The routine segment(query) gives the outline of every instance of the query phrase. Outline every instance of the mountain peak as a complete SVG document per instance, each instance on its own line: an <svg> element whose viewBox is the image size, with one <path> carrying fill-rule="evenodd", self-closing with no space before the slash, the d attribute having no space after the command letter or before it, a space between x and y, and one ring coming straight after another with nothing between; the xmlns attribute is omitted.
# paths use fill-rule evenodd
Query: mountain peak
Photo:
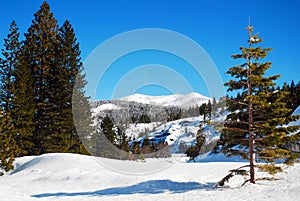
<svg viewBox="0 0 300 201"><path fill-rule="evenodd" d="M120 99L119 100L131 102L136 102L146 104L152 104L162 106L178 106L186 108L197 105L200 105L209 101L211 98L202 95L196 92L191 92L191 93L183 95L184 94L175 94L163 96L155 96L147 95L136 93L132 95L127 96Z"/></svg>

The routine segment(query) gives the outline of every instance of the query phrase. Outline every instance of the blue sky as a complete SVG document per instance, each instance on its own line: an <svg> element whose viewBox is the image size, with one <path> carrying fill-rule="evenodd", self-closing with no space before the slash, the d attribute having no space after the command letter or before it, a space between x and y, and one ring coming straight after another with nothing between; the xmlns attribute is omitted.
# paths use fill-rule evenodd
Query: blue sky
<svg viewBox="0 0 300 201"><path fill-rule="evenodd" d="M246 1L220 0L190 0L186 1L182 0L127 0L95 0L77 1L65 0L61 1L55 0L49 0L50 7L60 25L67 19L71 21L82 51L82 61L86 61L91 52L102 43L115 36L131 30L147 28L156 28L174 31L187 37L194 41L204 49L213 61L223 81L227 81L231 78L225 73L228 68L240 63L240 61L231 59L230 55L239 51L239 47L246 45L247 34L244 29L247 25L249 16L260 37L264 38L263 46L274 48L266 59L274 64L267 74L279 74L283 75L277 83L281 85L284 81L290 82L292 79L298 82L300 71L299 63L300 53L300 0L280 0L263 1L259 0ZM99 82L88 83L97 88L96 92L88 90L88 94L94 99L111 99L137 92L155 95L163 95L173 93L187 93L191 91L196 91L208 96L219 96L210 91L206 81L195 73L189 63L167 52L148 50L133 52L113 62ZM15 19L22 34L27 31L34 14L40 7L43 0L26 1L20 0L1 1L0 18L0 29L1 49L3 42L3 38L7 35L10 22ZM149 68L153 64L157 65L152 68L162 69L161 74L153 74L156 78L160 76L164 79L171 79L166 83L172 83L171 74L175 72L174 76L178 79L183 78L181 82L175 82L169 86L160 83L164 81L147 78L146 70L142 72L137 70L143 67ZM135 76L137 81L146 80L145 85L131 87L125 75L131 76L131 81ZM97 70L87 67L86 71L89 82L89 76L97 74ZM135 86L141 82L134 82ZM164 69L169 71L164 74Z"/></svg>

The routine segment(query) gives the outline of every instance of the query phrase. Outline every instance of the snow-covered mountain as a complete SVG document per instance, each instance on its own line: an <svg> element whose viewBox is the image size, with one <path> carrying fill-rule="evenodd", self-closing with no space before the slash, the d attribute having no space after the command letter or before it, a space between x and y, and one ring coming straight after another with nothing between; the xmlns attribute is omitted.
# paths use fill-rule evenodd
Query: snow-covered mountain
<svg viewBox="0 0 300 201"><path fill-rule="evenodd" d="M146 104L152 104L160 106L178 106L184 108L188 108L197 105L199 106L203 104L203 103L207 103L212 98L207 97L195 92L194 92L184 95L180 94L176 94L164 96L152 96L140 94L136 94L124 97L120 99L118 99L122 101L135 102Z"/></svg>
<svg viewBox="0 0 300 201"><path fill-rule="evenodd" d="M134 140L132 142L139 142L141 146L145 138L156 143L169 143L171 153L184 153L186 149L195 143L196 135L203 120L199 115L199 106L207 102L211 99L198 93L193 92L185 95L179 94L164 96L152 96L140 94L136 94L122 98L118 100L104 101L97 101L92 103L92 111L94 115L96 125L100 125L103 118L107 115L111 117L116 125L123 128L127 136ZM138 121L132 121L133 118L138 119L142 116L140 115L148 115L151 121L150 123L142 123ZM179 114L176 120L170 118L171 115L176 115Z"/></svg>
<svg viewBox="0 0 300 201"><path fill-rule="evenodd" d="M91 108L95 118L98 123L102 119L107 115L113 118L116 124L127 124L131 123L133 118L138 119L143 115L149 116L152 122L162 122L166 121L171 114L180 114L182 118L190 117L199 115L199 106L207 102L212 99L202 95L194 92L186 95L177 94L165 96L151 96L139 94L136 94L129 96L116 100L109 100L95 101L91 102Z"/></svg>

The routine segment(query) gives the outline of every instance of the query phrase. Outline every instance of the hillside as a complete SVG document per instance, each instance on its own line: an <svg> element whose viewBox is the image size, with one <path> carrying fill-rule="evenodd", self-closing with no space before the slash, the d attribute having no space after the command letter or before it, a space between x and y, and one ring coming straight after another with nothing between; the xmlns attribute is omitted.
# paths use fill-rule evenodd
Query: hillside
<svg viewBox="0 0 300 201"><path fill-rule="evenodd" d="M95 118L98 123L107 115L113 118L116 124L124 124L135 123L132 119L139 119L143 115L149 116L152 122L165 122L171 114L180 114L182 118L195 116L199 116L199 106L204 103L207 103L211 98L202 95L197 93L191 93L184 95L179 94L164 96L151 96L139 94L136 94L129 96L116 100L108 100L94 101L90 103Z"/></svg>
<svg viewBox="0 0 300 201"><path fill-rule="evenodd" d="M104 101L96 101L91 103L92 107L92 111L95 118L95 124L99 126L103 118L107 115L111 117L116 125L120 127L131 140L130 145L137 141L142 146L145 139L147 139L151 142L160 143L167 143L171 153L185 153L186 149L195 144L196 135L200 127L204 126L203 121L203 117L199 115L199 106L204 103L206 103L211 99L197 93L191 93L185 95L177 94L165 96L151 96L139 94L136 94L122 98L118 100ZM137 120L142 116L140 115L145 115L149 117L151 122L133 122L133 118ZM175 120L170 118L173 114L173 117L177 116L180 119ZM211 130L214 135L219 136L215 131ZM213 140L216 141L217 137Z"/></svg>

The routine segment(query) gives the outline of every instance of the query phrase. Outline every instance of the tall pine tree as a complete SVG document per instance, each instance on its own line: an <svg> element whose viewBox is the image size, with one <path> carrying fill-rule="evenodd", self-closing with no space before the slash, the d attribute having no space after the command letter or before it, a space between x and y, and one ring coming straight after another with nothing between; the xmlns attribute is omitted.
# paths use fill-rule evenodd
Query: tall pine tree
<svg viewBox="0 0 300 201"><path fill-rule="evenodd" d="M12 101L14 94L13 92L14 72L18 59L20 48L19 35L17 26L14 20L10 26L9 30L10 32L7 37L4 41L4 48L2 51L3 58L0 63L0 112L1 110L0 117L0 167L7 171L13 169L13 161L19 150L17 145L15 141L16 134L15 129L13 124L12 113L13 106Z"/></svg>
<svg viewBox="0 0 300 201"><path fill-rule="evenodd" d="M263 40L253 33L254 28L249 24L247 28L248 32L248 47L240 47L241 53L232 55L233 59L243 59L244 63L231 68L226 72L234 78L224 85L228 87L228 91L236 91L240 92L239 97L235 98L234 97L228 100L230 106L228 109L230 113L227 117L225 127L222 132L221 139L223 146L222 150L227 156L238 155L250 161L250 177L249 181L254 184L256 179L255 174L256 161L264 161L269 164L261 167L263 169L269 171L270 174L282 170L278 167L273 164L279 160L283 160L288 164L292 164L299 155L290 151L286 147L287 142L300 139L300 134L290 134L297 130L298 126L284 126L298 117L286 117L290 110L285 108L285 102L282 101L287 92L279 91L274 92L272 89L275 85L274 81L278 79L279 75L270 76L266 76L266 72L271 66L271 62L261 62L267 55L271 48L263 48L259 45Z"/></svg>
<svg viewBox="0 0 300 201"><path fill-rule="evenodd" d="M83 140L89 139L93 134L93 129L91 126L92 122L90 108L88 99L90 97L86 97L84 93L84 88L86 84L85 77L83 73L83 66L81 62L79 43L77 41L74 30L72 26L67 19L59 31L59 42L60 40L59 54L61 69L60 74L61 72L60 80L54 84L61 89L60 96L58 100L60 103L60 117L64 122L62 126L64 126L68 134L68 152L88 154L88 150L86 150L84 146L81 142L77 131L74 123L74 113L78 115L76 119L79 127L84 127L79 129ZM80 123L77 121L82 121Z"/></svg>
<svg viewBox="0 0 300 201"><path fill-rule="evenodd" d="M0 104L1 108L3 108L5 113L9 112L11 110L12 106L11 101L13 96L12 85L12 84L14 80L14 70L17 63L18 57L20 53L20 46L18 29L15 21L13 21L10 26L9 30L10 32L7 37L4 41L4 49L2 49L3 60L1 58L0 69Z"/></svg>
<svg viewBox="0 0 300 201"><path fill-rule="evenodd" d="M35 104L34 81L33 72L29 65L24 52L24 47L22 47L20 51L19 59L17 64L15 67L15 80L12 87L14 95L12 99L12 103L13 107L12 110L12 114L13 122L15 130L15 139L17 144L19 148L19 152L16 153L16 156L20 157L21 156L38 154L34 148L34 140L33 136L35 128L35 119L36 109Z"/></svg>
<svg viewBox="0 0 300 201"><path fill-rule="evenodd" d="M59 51L59 43L58 34L59 28L56 20L50 10L49 4L45 0L40 9L34 15L34 19L28 31L25 35L26 38L24 42L24 52L28 65L32 70L34 77L35 106L36 108L35 117L34 142L37 154L52 152L63 152L67 151L67 132L63 126L64 120L60 116L62 106L60 100L64 93L62 88L64 85L60 87L56 84L61 84L61 80L65 78L66 73L60 64Z"/></svg>

